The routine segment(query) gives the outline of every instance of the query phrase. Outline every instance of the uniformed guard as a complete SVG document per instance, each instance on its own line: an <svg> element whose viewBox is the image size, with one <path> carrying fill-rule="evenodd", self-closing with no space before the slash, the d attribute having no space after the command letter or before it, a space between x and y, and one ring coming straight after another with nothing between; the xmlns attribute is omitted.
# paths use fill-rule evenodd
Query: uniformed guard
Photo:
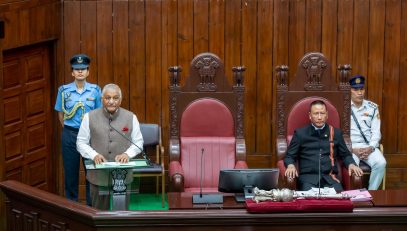
<svg viewBox="0 0 407 231"><path fill-rule="evenodd" d="M361 160L368 164L371 168L371 172L368 190L377 190L381 183L384 175L386 165L386 161L379 148L381 136L380 127L380 117L378 105L368 100L364 99L365 91L364 84L365 86L365 76L357 75L352 77L349 81L351 88L351 137L353 157L358 166Z"/></svg>
<svg viewBox="0 0 407 231"><path fill-rule="evenodd" d="M86 82L86 80L89 75L89 70L90 58L84 54L77 54L72 57L70 61L72 69L72 76L74 77L74 81L68 84L60 86L58 90L56 102L54 109L58 112L58 117L63 127L62 134L62 143L61 141L64 172L65 188L65 194L66 198L74 201L78 201L79 170L81 154L76 150L76 144L77 136L82 119L85 113L101 107L101 88L97 85ZM91 200L89 190L89 182L86 180L86 196L87 204L91 206Z"/></svg>

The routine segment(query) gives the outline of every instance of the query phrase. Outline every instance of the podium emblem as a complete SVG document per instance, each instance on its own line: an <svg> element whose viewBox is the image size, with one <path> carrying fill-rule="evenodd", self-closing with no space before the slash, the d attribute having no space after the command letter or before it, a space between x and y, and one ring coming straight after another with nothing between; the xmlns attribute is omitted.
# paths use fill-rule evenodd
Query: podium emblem
<svg viewBox="0 0 407 231"><path fill-rule="evenodd" d="M112 184L113 192L114 194L118 193L123 194L126 192L127 187L125 183L125 181L127 174L127 170L125 169L115 169L111 172L112 176Z"/></svg>

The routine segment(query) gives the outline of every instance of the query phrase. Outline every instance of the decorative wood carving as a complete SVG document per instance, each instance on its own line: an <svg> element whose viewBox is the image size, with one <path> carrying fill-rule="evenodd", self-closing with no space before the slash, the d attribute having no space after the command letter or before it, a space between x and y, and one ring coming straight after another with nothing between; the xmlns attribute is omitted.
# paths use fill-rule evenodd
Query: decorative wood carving
<svg viewBox="0 0 407 231"><path fill-rule="evenodd" d="M170 136L172 146L170 148L170 159L175 161L177 154L179 157L179 149L176 145L180 135L179 126L182 113L190 103L200 98L208 97L217 99L226 105L231 112L234 118L235 128L235 138L244 140L244 72L247 69L243 66L237 66L232 68L233 78L233 86L229 83L225 75L224 66L223 62L215 54L209 53L201 53L192 60L190 66L190 76L185 79L185 85L181 87L179 84L180 81L182 68L178 66L170 67L169 72L170 83L169 90ZM245 150L245 147L240 147L240 150ZM244 141L239 144L244 146Z"/></svg>
<svg viewBox="0 0 407 231"><path fill-rule="evenodd" d="M233 91L234 91L236 95L237 103L236 126L236 138L241 139L245 138L244 137L244 93L245 89L244 84L244 77L243 72L247 69L244 67L234 67L232 68L235 84L233 87Z"/></svg>
<svg viewBox="0 0 407 231"><path fill-rule="evenodd" d="M180 87L179 83L180 81L182 68L178 66L174 66L169 68L170 77L169 96L169 100L170 118L169 123L170 121L170 137L173 138L177 138L179 135L178 125L177 122L178 118L177 113L177 97L180 92Z"/></svg>
<svg viewBox="0 0 407 231"><path fill-rule="evenodd" d="M298 64L297 72L289 84L288 71L288 66L284 65L277 66L275 76L277 83L276 121L277 125L277 139L285 140L287 135L286 126L288 114L292 106L302 98L313 96L319 96L328 100L337 108L341 122L341 127L345 137L349 137L350 131L350 86L348 81L352 67L348 64L338 66L339 76L339 83L336 83L335 76L331 76L331 65L322 53L315 52L311 52L304 55ZM285 146L277 144L277 148Z"/></svg>
<svg viewBox="0 0 407 231"><path fill-rule="evenodd" d="M285 138L286 136L286 126L285 117L286 119L285 110L285 95L283 94L278 94L277 101L277 127L278 129L277 134L279 138Z"/></svg>
<svg viewBox="0 0 407 231"><path fill-rule="evenodd" d="M286 91L288 88L288 66L286 65L280 65L282 66L277 66L275 70L276 70L277 87L277 91Z"/></svg>
<svg viewBox="0 0 407 231"><path fill-rule="evenodd" d="M343 65L338 65L339 77L339 90L346 91L350 91L350 87L349 80L351 76L351 72L352 68L351 65L347 64Z"/></svg>
<svg viewBox="0 0 407 231"><path fill-rule="evenodd" d="M307 75L307 79L305 84L304 87L305 90L314 91L320 91L324 89L324 85L322 83L322 78L325 71L327 67L327 64L323 57L318 55L314 55L310 56L306 56L301 62L299 66L300 66L305 69Z"/></svg>
<svg viewBox="0 0 407 231"><path fill-rule="evenodd" d="M206 55L202 55L200 59L196 59L192 62L191 67L193 67L197 69L199 74L200 80L200 81L197 87L197 91L203 92L207 91L208 92L212 92L216 91L217 87L215 82L214 79L216 75L216 70L220 65L220 63L218 59L217 59L213 56L209 54L204 54Z"/></svg>

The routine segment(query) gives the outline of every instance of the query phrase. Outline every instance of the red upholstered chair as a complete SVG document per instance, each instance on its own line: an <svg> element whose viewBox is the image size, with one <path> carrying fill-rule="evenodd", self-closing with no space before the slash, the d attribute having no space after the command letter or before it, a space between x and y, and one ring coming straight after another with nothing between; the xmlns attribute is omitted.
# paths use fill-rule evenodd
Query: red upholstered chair
<svg viewBox="0 0 407 231"><path fill-rule="evenodd" d="M322 53L313 52L307 54L300 60L295 77L288 83L288 66L279 66L276 68L277 86L277 139L276 143L277 155L278 160L277 164L280 170L280 178L287 188L296 189L296 180L287 179L284 175L286 169L283 162L287 149L293 135L295 129L302 127L310 123L308 114L311 101L318 99L322 100L326 103L328 111L328 119L327 123L335 127L339 128L343 131L345 142L351 151L350 130L350 87L347 80L351 69L349 65L339 66L339 85L335 80L335 76L331 76L331 65ZM342 183L345 190L362 187L362 177L349 176L347 169L339 162L340 166L338 176Z"/></svg>
<svg viewBox="0 0 407 231"><path fill-rule="evenodd" d="M244 96L243 75L244 67L233 68L235 83L234 87L230 86L224 75L223 63L216 55L209 53L201 53L192 60L190 68L190 77L186 79L184 87L180 87L179 82L181 67L174 67L170 68L170 125L169 158L170 156L169 171L171 191L181 191L198 192L200 188L200 181L202 175L202 185L204 192L217 192L220 169L247 168L245 150L245 143L243 135L243 102ZM203 174L201 175L201 165Z"/></svg>

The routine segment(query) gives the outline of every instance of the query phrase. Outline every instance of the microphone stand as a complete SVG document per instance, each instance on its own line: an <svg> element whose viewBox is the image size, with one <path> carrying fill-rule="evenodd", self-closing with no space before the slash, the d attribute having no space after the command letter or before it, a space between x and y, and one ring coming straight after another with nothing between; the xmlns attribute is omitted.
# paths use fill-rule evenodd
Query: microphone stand
<svg viewBox="0 0 407 231"><path fill-rule="evenodd" d="M204 148L202 148L201 151L201 161L200 166L201 164L200 175L200 193L198 194L194 194L192 198L193 205L194 204L219 204L223 203L223 194L218 193L208 194L203 194L202 192L203 172L203 164Z"/></svg>
<svg viewBox="0 0 407 231"><path fill-rule="evenodd" d="M140 150L143 157L146 161L149 166L153 165L152 164L151 161L147 155L144 150L137 145L130 139L123 134L111 125L112 119L113 118L109 118L109 127L115 131L128 141Z"/></svg>
<svg viewBox="0 0 407 231"><path fill-rule="evenodd" d="M321 138L320 136L321 130L318 130L319 140L319 155L318 172L318 199L321 195L321 161L322 155Z"/></svg>
<svg viewBox="0 0 407 231"><path fill-rule="evenodd" d="M203 172L203 166L202 168L203 164L203 158L204 148L202 148L201 151L201 162L200 177L200 196L202 199L202 180L203 182L202 178Z"/></svg>

